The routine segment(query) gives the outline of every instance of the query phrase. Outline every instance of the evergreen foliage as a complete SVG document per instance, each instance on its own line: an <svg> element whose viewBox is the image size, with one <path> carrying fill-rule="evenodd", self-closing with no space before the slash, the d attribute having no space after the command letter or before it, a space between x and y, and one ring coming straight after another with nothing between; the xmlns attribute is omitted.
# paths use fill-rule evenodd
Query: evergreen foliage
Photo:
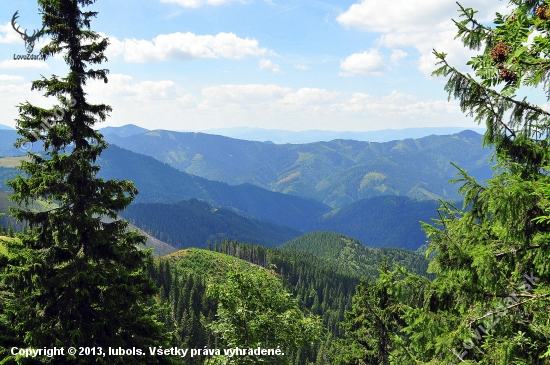
<svg viewBox="0 0 550 365"><path fill-rule="evenodd" d="M428 261L424 256L402 249L388 247L375 249L364 245L359 241L341 234L330 232L312 232L294 239L278 247L283 250L294 250L305 251L330 262L341 271L345 271L365 278L374 279L378 277L379 269L378 265L386 258L390 266L397 264L407 268L411 273L415 273L419 275L426 275L428 265Z"/></svg>
<svg viewBox="0 0 550 365"><path fill-rule="evenodd" d="M264 270L230 271L224 281L209 287L209 294L218 300L217 318L211 325L213 332L220 335L226 348L247 348L280 349L282 354L290 352L295 352L319 339L321 332L321 324L318 317L303 313L293 298L284 289L281 282L274 274ZM260 356L248 354L246 356L213 358L206 364L280 364L282 356Z"/></svg>
<svg viewBox="0 0 550 365"><path fill-rule="evenodd" d="M38 0L46 32L52 41L40 51L45 57L61 54L69 67L69 74L63 78L55 76L32 82L32 89L44 91L44 95L58 98L59 104L50 109L39 108L27 102L19 106L18 132L20 136L16 148L27 142L41 141L46 149L43 155L29 153L30 161L23 161L20 168L28 176L19 176L7 183L14 192L12 200L21 207L11 209L16 219L29 223L29 230L7 244L9 255L0 268L2 291L9 293L2 303L0 323L8 326L14 338L26 348L79 347L103 347L144 348L164 343L161 325L155 321L153 312L145 304L156 291L154 284L147 276L146 266L151 253L137 249L145 239L134 232L126 232L127 223L121 221L101 222L102 215L116 220L117 212L129 205L137 192L131 182L98 179L99 167L94 164L106 145L101 135L92 128L96 122L104 120L112 108L103 104L88 104L84 88L87 81L95 79L107 82L107 70L89 68L106 60L104 52L109 42L90 30L90 22L98 14L83 9L93 4L94 0ZM34 358L31 363L89 364L98 362L96 356L77 357L67 354L63 356ZM107 356L98 360L106 364L143 363L138 357ZM57 207L38 212L29 208L29 204L36 201L57 202ZM2 361L25 363L25 359L9 355ZM165 363L167 358L148 357L148 363Z"/></svg>
<svg viewBox="0 0 550 365"><path fill-rule="evenodd" d="M396 294L400 305L398 317L405 322L393 331L393 346L388 349L390 362L397 364L477 363L482 364L546 364L550 359L550 267L547 260L550 255L550 187L550 150L548 146L550 113L524 99L518 99L515 94L523 86L547 85L550 18L547 2L512 0L506 14L497 14L492 28L475 19L475 10L460 6L462 20L457 22L458 34L466 47L483 51L468 63L475 72L475 77L461 72L447 63L446 54L435 52L441 67L433 73L449 77L446 87L449 95L459 99L462 110L488 126L483 143L494 147L497 164L493 178L481 184L459 167L456 182L464 199L462 208L447 202L442 203L434 225L422 224L430 243L428 252L434 256L429 269L437 276L431 283L409 274L396 281L378 281L383 284L391 284L391 293ZM348 319L349 327L360 320L361 313L353 313ZM370 347L355 340L355 344L367 353ZM386 338L378 333L378 343ZM415 295L401 297L407 291ZM361 328L367 331L368 323ZM385 309L379 305L377 311Z"/></svg>
<svg viewBox="0 0 550 365"><path fill-rule="evenodd" d="M161 289L158 297L160 310L159 317L164 324L165 330L172 335L172 345L182 348L199 348L218 349L244 347L245 343L239 342L238 338L242 333L237 331L242 328L243 322L232 325L237 316L246 315L250 327L248 348L260 346L264 348L271 346L280 346L285 355L270 359L268 363L282 363L287 362L294 365L305 364L306 359L315 360L317 344L309 342L319 335L320 320L303 310L287 292L289 287L283 284L280 277L272 272L251 263L217 252L195 249L187 249L167 256L159 260L150 270L150 275ZM224 357L196 356L198 357L180 359L185 364L202 364L207 360L216 363L230 360L248 363L256 363L248 357L228 359ZM234 311L226 308L233 304L239 307ZM225 302L226 309L219 305ZM249 296L243 292L250 290ZM227 330L220 332L221 327ZM304 359L297 362L296 358Z"/></svg>

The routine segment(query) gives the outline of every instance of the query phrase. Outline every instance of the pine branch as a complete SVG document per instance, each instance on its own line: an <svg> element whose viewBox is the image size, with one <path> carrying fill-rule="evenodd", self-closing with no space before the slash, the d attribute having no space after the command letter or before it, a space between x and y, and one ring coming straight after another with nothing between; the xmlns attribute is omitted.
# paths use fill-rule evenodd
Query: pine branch
<svg viewBox="0 0 550 365"><path fill-rule="evenodd" d="M460 99L460 105L463 112L467 112L471 115L475 114L473 108L477 108L477 121L484 115L489 114L514 138L516 135L515 131L507 124L502 119L501 114L511 108L502 103L507 102L514 106L510 116L510 123L513 124L512 118L517 120L521 117L526 121L533 120L540 116L550 117L550 113L535 105L530 104L524 100L519 101L512 97L503 95L492 89L486 87L476 81L469 75L460 72L455 68L449 65L443 53L439 53L434 50L434 55L441 60L437 63L444 65L439 69L434 71L433 75L447 75L452 74L447 84L446 89L450 96L454 91L454 97ZM503 108L502 113L497 112L498 108ZM472 98L479 94L475 100ZM472 92L474 88L477 93ZM491 107L487 108L488 103ZM471 99L464 99L467 97Z"/></svg>
<svg viewBox="0 0 550 365"><path fill-rule="evenodd" d="M534 245L536 246L532 246L520 248L515 248L508 251L504 251L498 252L493 253L495 257L500 257L511 253L515 255L518 252L530 250L540 248L544 246L540 245Z"/></svg>
<svg viewBox="0 0 550 365"><path fill-rule="evenodd" d="M503 312L508 311L508 310L516 307L521 306L529 302L534 300L543 298L548 297L550 296L550 293L546 293L548 294L543 294L534 296L529 299L523 301L495 311L491 312L488 313L480 317L476 318L469 322L468 327L469 327L474 323L478 321L493 315ZM508 297L510 296L505 296Z"/></svg>
<svg viewBox="0 0 550 365"><path fill-rule="evenodd" d="M483 295L487 297L499 298L518 297L532 298L536 298L538 296L530 294L513 293L509 294L505 294L491 293L487 292Z"/></svg>

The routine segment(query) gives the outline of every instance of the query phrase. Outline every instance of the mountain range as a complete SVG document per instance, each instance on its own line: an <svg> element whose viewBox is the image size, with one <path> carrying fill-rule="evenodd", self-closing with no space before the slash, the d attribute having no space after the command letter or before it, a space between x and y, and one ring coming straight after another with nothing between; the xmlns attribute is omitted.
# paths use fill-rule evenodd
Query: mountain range
<svg viewBox="0 0 550 365"><path fill-rule="evenodd" d="M425 235L420 229L419 220L428 222L436 216L439 197L450 201L458 198L455 187L446 182L455 176L451 161L468 170L479 179L489 178L492 172L487 162L493 151L481 148L481 136L473 131L465 131L449 136L436 136L381 143L339 140L298 145L278 145L196 133L182 133L167 131L149 131L130 125L123 128L110 128L102 130L111 144L96 162L101 165L100 177L133 180L140 193L132 206L121 214L156 239L170 243L179 248L194 246L203 247L210 241L225 238L258 243L273 247L308 232L330 231L348 235L372 247L390 246L416 250L425 242ZM10 179L20 172L12 167L18 165L19 158L2 158L0 162L0 179ZM15 131L0 131L0 138L15 138ZM150 156L121 148L118 144L146 153ZM0 189L7 189L2 180ZM177 216L186 217L184 222Z"/></svg>
<svg viewBox="0 0 550 365"><path fill-rule="evenodd" d="M432 136L416 139L378 143L342 140L295 145L278 145L269 143L239 140L226 137L196 133L184 133L158 130L122 138L105 137L113 144L135 152L151 156L182 171L211 180L224 182L233 185L249 183L271 191L314 199L333 208L339 208L365 198L382 195L394 195L407 196L418 200L427 199L459 199L456 187L447 183L456 176L456 170L449 162L453 162L467 170L480 181L490 178L492 173L488 162L493 150L481 148L481 135L469 130L446 136Z"/></svg>
<svg viewBox="0 0 550 365"><path fill-rule="evenodd" d="M295 131L245 127L234 127L232 128L218 128L199 131L199 132L224 136L232 138L253 141L261 141L270 142L278 144L300 144L334 140L339 139L374 142L385 142L413 138L420 138L431 135L448 135L458 133L464 130L464 127L431 127L421 128L387 129L366 132L348 131L340 131L318 130ZM481 134L485 132L485 128L469 128ZM183 132L196 132L194 131L180 131Z"/></svg>

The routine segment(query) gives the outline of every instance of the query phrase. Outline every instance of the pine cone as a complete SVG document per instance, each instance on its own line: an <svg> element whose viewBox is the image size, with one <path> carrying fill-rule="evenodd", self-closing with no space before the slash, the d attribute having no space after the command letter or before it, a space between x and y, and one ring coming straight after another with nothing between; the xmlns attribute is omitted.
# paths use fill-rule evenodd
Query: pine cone
<svg viewBox="0 0 550 365"><path fill-rule="evenodd" d="M516 81L517 77L517 75L515 72L503 67L500 71L499 75L501 79L508 83Z"/></svg>
<svg viewBox="0 0 550 365"><path fill-rule="evenodd" d="M550 14L549 13L547 5L536 7L535 14L538 18L542 20L546 20L548 19Z"/></svg>
<svg viewBox="0 0 550 365"><path fill-rule="evenodd" d="M491 52L492 60L496 63L500 63L505 61L508 55L510 50L510 46L506 45L504 42L500 41L492 50Z"/></svg>

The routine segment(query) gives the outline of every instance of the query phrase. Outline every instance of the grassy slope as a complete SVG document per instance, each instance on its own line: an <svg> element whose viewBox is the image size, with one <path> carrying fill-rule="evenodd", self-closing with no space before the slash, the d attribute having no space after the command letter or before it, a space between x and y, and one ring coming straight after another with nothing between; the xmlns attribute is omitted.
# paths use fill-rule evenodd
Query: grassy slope
<svg viewBox="0 0 550 365"><path fill-rule="evenodd" d="M265 270L259 266L252 264L240 259L217 252L194 248L182 250L162 257L161 259L169 261L176 264L175 267L182 272L198 274L213 280L219 279L223 279L228 272L232 270L245 270L249 269L260 270Z"/></svg>
<svg viewBox="0 0 550 365"><path fill-rule="evenodd" d="M10 237L0 236L0 255L8 256L7 255L7 250L5 246L4 246L2 241L6 240L10 240Z"/></svg>

